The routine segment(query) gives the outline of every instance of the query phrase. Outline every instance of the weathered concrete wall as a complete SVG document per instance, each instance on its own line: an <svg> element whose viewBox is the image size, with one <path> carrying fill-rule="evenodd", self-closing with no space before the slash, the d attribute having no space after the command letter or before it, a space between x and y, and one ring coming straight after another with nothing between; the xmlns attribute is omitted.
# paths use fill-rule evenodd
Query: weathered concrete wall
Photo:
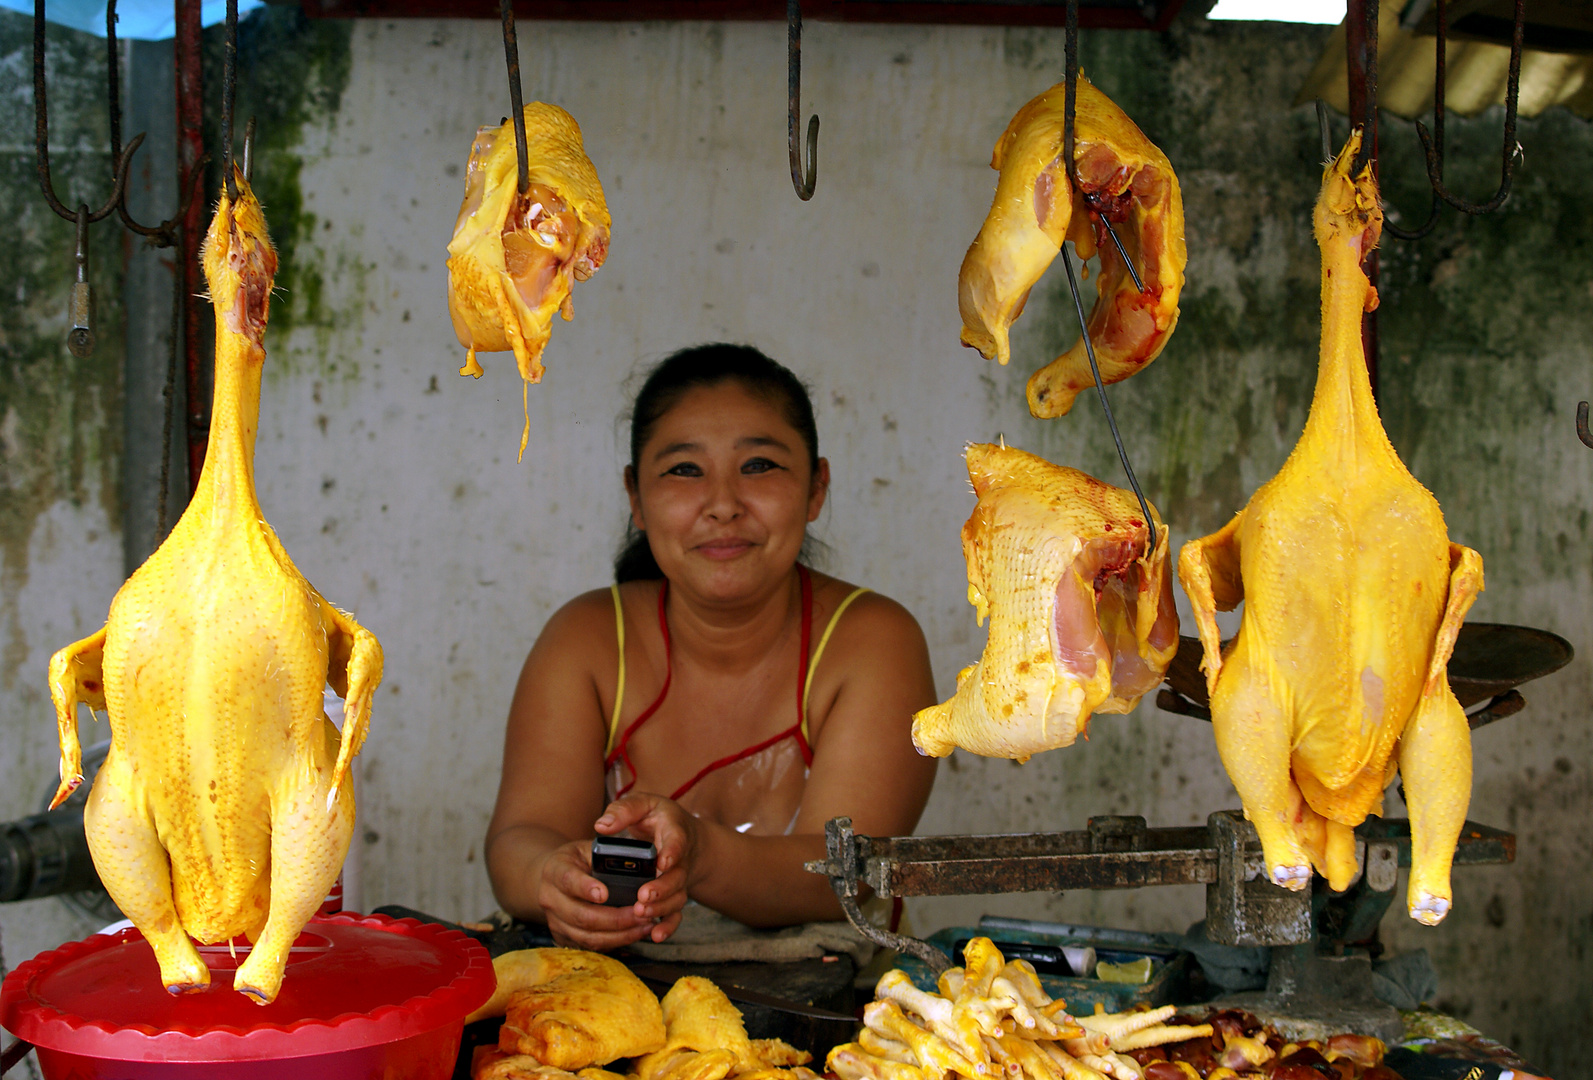
<svg viewBox="0 0 1593 1080"><path fill-rule="evenodd" d="M35 172L31 78L32 20L7 11L0 11L0 157L0 339L0 821L36 813L57 772L58 751L45 673L52 652L98 628L122 572L118 475L120 461L122 340L120 295L123 234L119 225L104 223L90 228L90 279L95 295L99 342L91 358L77 359L66 350L66 307L74 271L74 225L58 218L43 202ZM48 40L50 143L56 190L63 202L98 207L110 192L104 41L52 26ZM53 899L0 907L0 927L8 964L93 929ZM84 725L86 743L109 735Z"/></svg>
<svg viewBox="0 0 1593 1080"><path fill-rule="evenodd" d="M445 256L472 132L508 111L497 27L481 21L289 25L290 12L263 11L242 85L263 122L258 178L287 266L273 310L258 462L261 503L306 576L383 638L389 666L361 767L360 898L473 917L491 906L478 848L495 787L503 716L524 651L549 613L573 592L603 584L623 520L620 413L629 376L673 347L716 337L753 341L815 385L821 436L837 482L819 533L834 549L830 569L903 600L926 626L943 690L983 646L966 600L957 532L971 505L958 451L964 441L995 435L1116 482L1116 458L1093 401L1057 423L1030 420L1021 397L1027 375L1075 336L1060 274L1044 282L1014 334L1014 365L1003 370L958 347L954 273L990 201L989 148L1014 110L1061 72L1059 32L808 25L803 107L823 117L818 196L799 204L786 178L783 30L775 24L525 24L520 33L526 94L573 110L610 196L615 238L608 264L575 292L576 321L555 327L545 383L531 390L532 443L516 466L521 390L507 356L488 356L482 381L463 381L445 304ZM1281 462L1299 433L1315 376L1317 263L1307 217L1320 173L1314 115L1287 103L1327 35L1316 27L1215 25L1188 16L1169 35L1086 34L1084 67L1167 151L1183 179L1191 260L1180 329L1161 360L1112 392L1131 452L1178 542L1218 527ZM1431 239L1388 248L1384 313L1386 410L1393 441L1446 507L1454 536L1482 550L1491 580L1474 617L1537 624L1587 642L1589 459L1570 431L1589 326L1590 228L1578 210L1593 147L1586 125L1554 112L1521 128L1528 160L1506 213L1477 222L1450 215ZM1528 692L1528 712L1477 736L1476 818L1521 833L1516 866L1459 872L1455 915L1431 932L1390 914L1384 934L1398 948L1429 947L1444 978L1443 1002L1553 1070L1587 1052L1589 873L1583 825L1593 807L1584 719L1593 667L1584 660ZM1016 766L957 755L943 768L924 832L1077 828L1090 813L1141 813L1157 824L1192 823L1236 802L1205 725L1146 707L1127 717L1101 717L1089 742ZM1176 930L1201 916L1203 897L1193 889L923 902L913 912L921 930L994 911ZM1468 192L1487 188L1498 119L1452 124L1451 180ZM1411 215L1424 205L1411 132L1386 134L1390 196ZM97 621L116 583L108 575L52 596L48 607ZM46 774L52 761L46 713L34 704L4 716ZM42 916L3 914L17 941L43 942ZM42 609L25 625L41 656L69 633L46 633Z"/></svg>

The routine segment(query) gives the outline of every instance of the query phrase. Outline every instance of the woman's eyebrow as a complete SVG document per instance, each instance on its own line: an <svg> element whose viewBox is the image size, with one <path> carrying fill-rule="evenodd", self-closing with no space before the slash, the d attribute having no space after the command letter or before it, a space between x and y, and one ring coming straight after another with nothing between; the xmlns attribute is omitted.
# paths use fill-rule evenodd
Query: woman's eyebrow
<svg viewBox="0 0 1593 1080"><path fill-rule="evenodd" d="M702 451L702 445L694 442L683 441L666 445L653 454L653 460L658 460L675 453L686 452L698 452Z"/></svg>
<svg viewBox="0 0 1593 1080"><path fill-rule="evenodd" d="M738 440L735 446L739 449L751 447L772 447L790 452L790 446L783 441L771 436L748 436Z"/></svg>

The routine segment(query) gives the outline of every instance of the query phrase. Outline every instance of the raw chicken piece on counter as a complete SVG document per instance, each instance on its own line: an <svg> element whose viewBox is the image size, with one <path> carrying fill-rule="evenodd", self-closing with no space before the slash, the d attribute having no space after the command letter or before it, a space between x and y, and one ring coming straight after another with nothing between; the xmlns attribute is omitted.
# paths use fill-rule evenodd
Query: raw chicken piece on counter
<svg viewBox="0 0 1593 1080"><path fill-rule="evenodd" d="M941 758L959 747L981 755L1025 760L1037 752L1070 745L1086 730L1091 713L1126 713L1161 680L1178 647L1178 620L1174 605L1167 530L1156 517L1156 548L1148 551L1149 531L1136 495L1012 447L972 443L965 454L978 503L961 531L972 602L980 622L990 616L989 638L981 661L959 673L954 698L915 715L912 736L920 752Z"/></svg>
<svg viewBox="0 0 1593 1080"><path fill-rule="evenodd" d="M572 319L571 281L589 279L606 259L611 221L597 173L584 150L580 128L570 113L552 104L533 102L524 106L529 182L526 192L518 192L518 158L513 122L479 129L468 159L465 195L448 248L449 310L460 343L468 349L461 375L481 376L476 352L513 350L520 373L527 386L543 378L541 356L549 340L554 312ZM523 455L529 432L528 410L519 452Z"/></svg>
<svg viewBox="0 0 1593 1080"><path fill-rule="evenodd" d="M1103 382L1112 383L1129 377L1160 355L1176 324L1186 261L1183 211L1178 181L1167 158L1115 104L1081 75L1076 82L1074 171L1079 189L1073 191L1062 161L1065 84L1056 85L1020 108L997 143L990 164L1001 173L991 210L963 262L959 276L959 305L963 319L962 342L1005 365L1010 357L1008 330L1022 311L1031 290L1067 240L1073 240L1081 259L1100 253L1101 271L1088 327ZM1082 340L1031 378L1026 392L1032 414L1043 419L1066 415L1078 393L1094 384ZM1145 290L1137 289L1102 221L1109 220L1141 277Z"/></svg>
<svg viewBox="0 0 1593 1080"><path fill-rule="evenodd" d="M246 934L255 946L236 971L234 988L268 1004L278 993L292 943L325 898L344 861L354 824L354 796L347 772L366 735L372 697L382 675L382 650L373 635L325 600L297 570L258 506L253 475L266 324L276 260L261 210L240 170L235 169L236 201L224 193L204 243L203 264L216 316L215 386L208 446L195 494L170 535L117 592L103 630L56 653L49 668L62 754L57 805L82 782L77 703L107 710L113 742L84 809L84 825L96 869L110 896L152 945L165 987L173 993L202 990L211 978L191 939L214 944ZM327 683L346 701L342 735L322 711Z"/></svg>
<svg viewBox="0 0 1593 1080"><path fill-rule="evenodd" d="M1282 468L1222 531L1184 545L1178 570L1199 624L1217 748L1261 840L1274 883L1303 890L1314 866L1336 891L1348 887L1357 870L1353 829L1370 813L1381 813L1384 791L1398 768L1411 818L1413 852L1407 906L1412 917L1431 926L1451 907L1450 864L1471 794L1471 748L1468 722L1446 679L1446 666L1463 619L1483 584L1481 555L1449 541L1441 508L1401 462L1381 425L1362 350L1362 312L1376 307L1379 297L1360 267L1364 255L1377 245L1383 217L1371 168L1349 173L1361 140L1358 130L1326 172L1313 220L1322 258L1322 328L1318 382L1303 434ZM1239 633L1224 650L1214 615L1244 601Z"/></svg>
<svg viewBox="0 0 1593 1080"><path fill-rule="evenodd" d="M546 948L515 951L494 958L498 992L467 1021L505 1015L498 1046L477 1048L471 1065L474 1080L557 1080L575 1075L585 1080L620 1080L618 1075L599 1067L632 1058L629 1080L818 1080L805 1066L812 1056L777 1039L748 1039L742 1015L718 986L706 979L688 976L677 981L661 1002L628 968L608 956L581 950Z"/></svg>

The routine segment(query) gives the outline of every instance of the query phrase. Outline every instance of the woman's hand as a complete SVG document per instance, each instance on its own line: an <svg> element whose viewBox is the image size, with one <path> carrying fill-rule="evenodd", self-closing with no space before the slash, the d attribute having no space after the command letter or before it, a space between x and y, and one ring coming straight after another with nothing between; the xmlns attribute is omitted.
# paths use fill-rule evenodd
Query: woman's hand
<svg viewBox="0 0 1593 1080"><path fill-rule="evenodd" d="M591 841L568 842L546 853L536 866L535 900L541 909L550 932L558 945L610 952L645 937L656 928L653 917L640 914L642 903L629 907L609 907L602 903L607 897L607 887L591 875Z"/></svg>
<svg viewBox="0 0 1593 1080"><path fill-rule="evenodd" d="M628 831L633 837L652 842L657 854L657 876L638 890L638 901L633 910L637 916L652 923L650 937L653 942L663 942L678 928L699 854L702 836L697 819L677 803L661 796L634 792L610 803L595 824L595 830L602 835L617 835Z"/></svg>

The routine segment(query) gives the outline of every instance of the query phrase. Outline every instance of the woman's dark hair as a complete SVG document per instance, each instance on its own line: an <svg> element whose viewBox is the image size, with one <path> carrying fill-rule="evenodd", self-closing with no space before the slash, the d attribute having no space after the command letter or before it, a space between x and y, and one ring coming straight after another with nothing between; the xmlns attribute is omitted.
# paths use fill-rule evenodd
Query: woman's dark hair
<svg viewBox="0 0 1593 1080"><path fill-rule="evenodd" d="M668 356L651 370L636 397L631 412L630 445L630 469L633 476L639 472L640 452L660 420L690 391L733 380L753 394L767 400L800 435L807 449L811 469L817 471L819 458L817 432L811 400L806 387L791 371L752 346L718 343L687 347ZM628 524L626 538L614 565L615 581L656 580L664 577L652 553L645 533Z"/></svg>

